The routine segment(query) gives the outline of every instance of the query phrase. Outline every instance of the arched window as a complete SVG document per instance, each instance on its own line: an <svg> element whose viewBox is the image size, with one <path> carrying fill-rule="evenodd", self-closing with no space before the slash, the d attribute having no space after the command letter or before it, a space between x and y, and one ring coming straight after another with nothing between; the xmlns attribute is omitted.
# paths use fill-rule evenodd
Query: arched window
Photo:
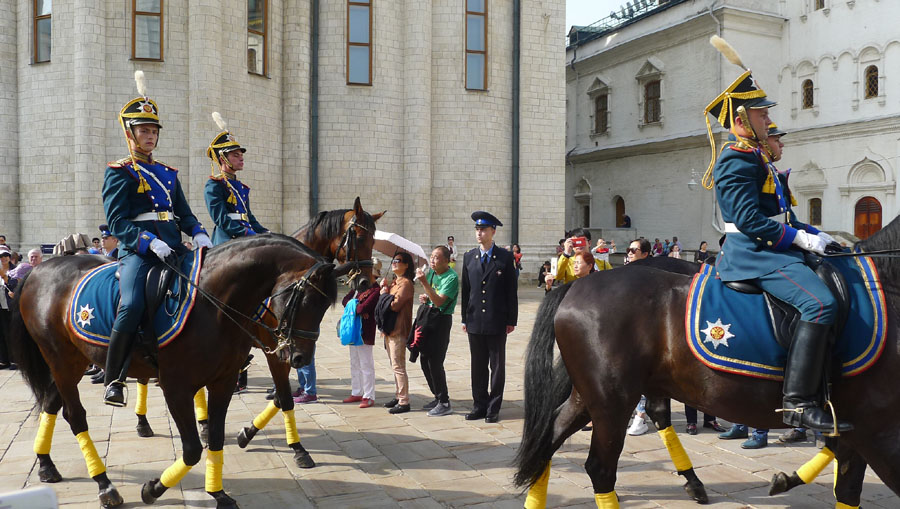
<svg viewBox="0 0 900 509"><path fill-rule="evenodd" d="M813 198L809 200L808 216L810 225L821 225L822 221L821 216L822 202L821 198Z"/></svg>
<svg viewBox="0 0 900 509"><path fill-rule="evenodd" d="M625 227L625 208L624 199L621 197L616 197L615 202L615 223L618 228Z"/></svg>
<svg viewBox="0 0 900 509"><path fill-rule="evenodd" d="M801 90L802 100L802 109L808 109L814 107L814 88L812 80L808 79L802 82Z"/></svg>
<svg viewBox="0 0 900 509"><path fill-rule="evenodd" d="M877 66L871 65L865 69L865 98L868 99L877 97L879 92L879 74Z"/></svg>
<svg viewBox="0 0 900 509"><path fill-rule="evenodd" d="M861 239L865 239L881 229L881 225L882 207L878 200L873 197L864 197L857 202L855 208L854 235Z"/></svg>

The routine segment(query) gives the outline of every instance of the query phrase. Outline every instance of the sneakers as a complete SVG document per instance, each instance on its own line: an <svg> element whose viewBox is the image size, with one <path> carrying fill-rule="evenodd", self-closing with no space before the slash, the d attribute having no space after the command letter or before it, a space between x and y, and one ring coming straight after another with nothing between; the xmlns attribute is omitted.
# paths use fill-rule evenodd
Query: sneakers
<svg viewBox="0 0 900 509"><path fill-rule="evenodd" d="M301 404L309 403L318 401L317 395L304 393L294 398L294 402Z"/></svg>
<svg viewBox="0 0 900 509"><path fill-rule="evenodd" d="M698 433L697 425L695 423L691 423L686 425L686 433L689 435L697 435Z"/></svg>
<svg viewBox="0 0 900 509"><path fill-rule="evenodd" d="M95 365L91 365L84 373L84 376L92 376L96 374L101 371L100 368ZM5 364L7 365L1 367L4 367L2 368L8 367L8 363Z"/></svg>
<svg viewBox="0 0 900 509"><path fill-rule="evenodd" d="M448 403L438 403L432 408L431 408L427 414L428 417L444 416L452 414L452 410L450 405L448 401Z"/></svg>
<svg viewBox="0 0 900 509"><path fill-rule="evenodd" d="M720 433L726 431L726 428L720 425L716 420L711 420L713 421L708 421L704 422L703 427L708 428Z"/></svg>
<svg viewBox="0 0 900 509"><path fill-rule="evenodd" d="M305 394L305 392L302 387L298 387L295 391L291 393L291 396L295 398L299 397Z"/></svg>
<svg viewBox="0 0 900 509"><path fill-rule="evenodd" d="M645 434L649 429L643 418L639 416L635 416L630 427L628 429L626 434L633 436L637 436Z"/></svg>
<svg viewBox="0 0 900 509"><path fill-rule="evenodd" d="M94 384L100 384L104 383L105 379L105 372L101 369L100 371L91 377L91 383Z"/></svg>
<svg viewBox="0 0 900 509"><path fill-rule="evenodd" d="M374 401L373 399L363 398L359 404L359 408L368 408L374 406Z"/></svg>
<svg viewBox="0 0 900 509"><path fill-rule="evenodd" d="M361 395L352 395L342 400L344 401L341 402L346 403L350 403L359 402L363 400L363 399Z"/></svg>
<svg viewBox="0 0 900 509"><path fill-rule="evenodd" d="M423 405L422 409L425 410L431 410L437 406L439 402L436 398L430 402Z"/></svg>
<svg viewBox="0 0 900 509"><path fill-rule="evenodd" d="M807 434L806 430L798 428L794 428L782 434L778 437L777 441L782 443L786 443L805 442L807 439Z"/></svg>

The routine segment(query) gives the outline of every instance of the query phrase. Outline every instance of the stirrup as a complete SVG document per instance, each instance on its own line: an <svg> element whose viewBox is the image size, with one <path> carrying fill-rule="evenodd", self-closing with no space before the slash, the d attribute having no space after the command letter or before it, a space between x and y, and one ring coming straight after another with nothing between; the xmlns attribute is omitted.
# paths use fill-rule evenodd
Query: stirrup
<svg viewBox="0 0 900 509"><path fill-rule="evenodd" d="M128 396L127 391L127 386L124 382L117 380L113 380L106 388L104 394L104 403L114 407L123 407L127 405ZM110 399L110 391L114 386L121 388L122 401Z"/></svg>

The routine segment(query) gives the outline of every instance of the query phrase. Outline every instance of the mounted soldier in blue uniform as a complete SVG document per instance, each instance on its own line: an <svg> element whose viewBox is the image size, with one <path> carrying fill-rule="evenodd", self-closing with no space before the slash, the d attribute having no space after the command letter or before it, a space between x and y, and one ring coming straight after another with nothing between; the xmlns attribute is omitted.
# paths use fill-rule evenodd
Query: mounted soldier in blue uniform
<svg viewBox="0 0 900 509"><path fill-rule="evenodd" d="M156 148L161 127L156 103L146 95L142 71L136 71L135 78L140 96L128 102L120 111L119 120L128 142L130 156L108 164L105 174L102 193L104 208L110 233L119 239L120 302L110 338L107 354L104 403L114 406L125 406L124 388L134 337L145 308L144 285L149 269L173 254L182 254L188 252L181 242L181 232L192 236L195 248L212 247L206 232L189 207L177 177L177 170L153 158L152 151Z"/></svg>
<svg viewBox="0 0 900 509"><path fill-rule="evenodd" d="M207 156L211 159L212 174L205 187L205 200L209 213L215 224L212 239L214 246L234 238L268 232L257 220L250 209L250 187L238 180L236 173L244 168L243 155L247 150L239 145L218 112L213 112L213 117L221 131L213 140L207 150Z"/></svg>
<svg viewBox="0 0 900 509"><path fill-rule="evenodd" d="M726 240L716 262L717 273L724 282L747 281L796 308L801 316L789 349L783 384L783 420L786 425L830 432L835 428L831 413L824 410L818 402L827 348L832 339L837 303L828 288L805 262L805 252L821 255L833 239L827 234L799 221L791 209L791 200L786 178L778 172L771 160L770 151L766 145L769 124L768 108L776 105L755 82L748 68L706 107L705 111L732 133L713 166L712 161L703 180L704 187L712 188L714 182L717 199L725 222ZM715 35L712 42L731 62L745 68L734 50ZM838 422L838 431L852 430L850 423ZM707 126L714 156L715 144L707 116Z"/></svg>

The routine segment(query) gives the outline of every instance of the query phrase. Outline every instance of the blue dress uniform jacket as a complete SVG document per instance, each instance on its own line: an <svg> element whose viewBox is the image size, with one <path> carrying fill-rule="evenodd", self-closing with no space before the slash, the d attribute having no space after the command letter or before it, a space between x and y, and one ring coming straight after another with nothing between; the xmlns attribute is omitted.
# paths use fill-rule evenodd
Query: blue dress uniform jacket
<svg viewBox="0 0 900 509"><path fill-rule="evenodd" d="M205 199L209 213L216 226L212 238L212 244L217 245L234 238L266 232L269 231L260 224L250 210L249 198L250 188L236 179L223 176L215 176L208 180L205 187ZM241 214L241 219L235 219L228 214Z"/></svg>
<svg viewBox="0 0 900 509"><path fill-rule="evenodd" d="M105 174L102 194L104 207L110 232L120 241L120 258L132 252L147 256L152 239L159 238L177 253L183 253L188 250L182 245L180 230L190 236L205 232L201 224L193 214L184 196L180 183L177 178L177 170L157 161L151 162L139 162L145 186L132 166L131 158L110 163ZM172 216L169 220L151 220L131 221L138 215L152 212Z"/></svg>
<svg viewBox="0 0 900 509"><path fill-rule="evenodd" d="M517 298L517 281L512 253L494 244L491 258L483 268L478 247L465 253L462 274L461 304L462 308L462 322L466 325L468 334L505 335L507 326L515 326L517 322L518 303Z"/></svg>
<svg viewBox="0 0 900 509"><path fill-rule="evenodd" d="M739 232L729 232L716 263L718 274L723 281L736 281L754 279L771 273L790 264L804 262L803 251L791 247L798 230L803 230L816 235L820 230L798 221L790 207L791 199L785 176L779 173L758 149L742 147L731 143L723 149L715 165L714 174L717 198L724 221L733 224Z"/></svg>

